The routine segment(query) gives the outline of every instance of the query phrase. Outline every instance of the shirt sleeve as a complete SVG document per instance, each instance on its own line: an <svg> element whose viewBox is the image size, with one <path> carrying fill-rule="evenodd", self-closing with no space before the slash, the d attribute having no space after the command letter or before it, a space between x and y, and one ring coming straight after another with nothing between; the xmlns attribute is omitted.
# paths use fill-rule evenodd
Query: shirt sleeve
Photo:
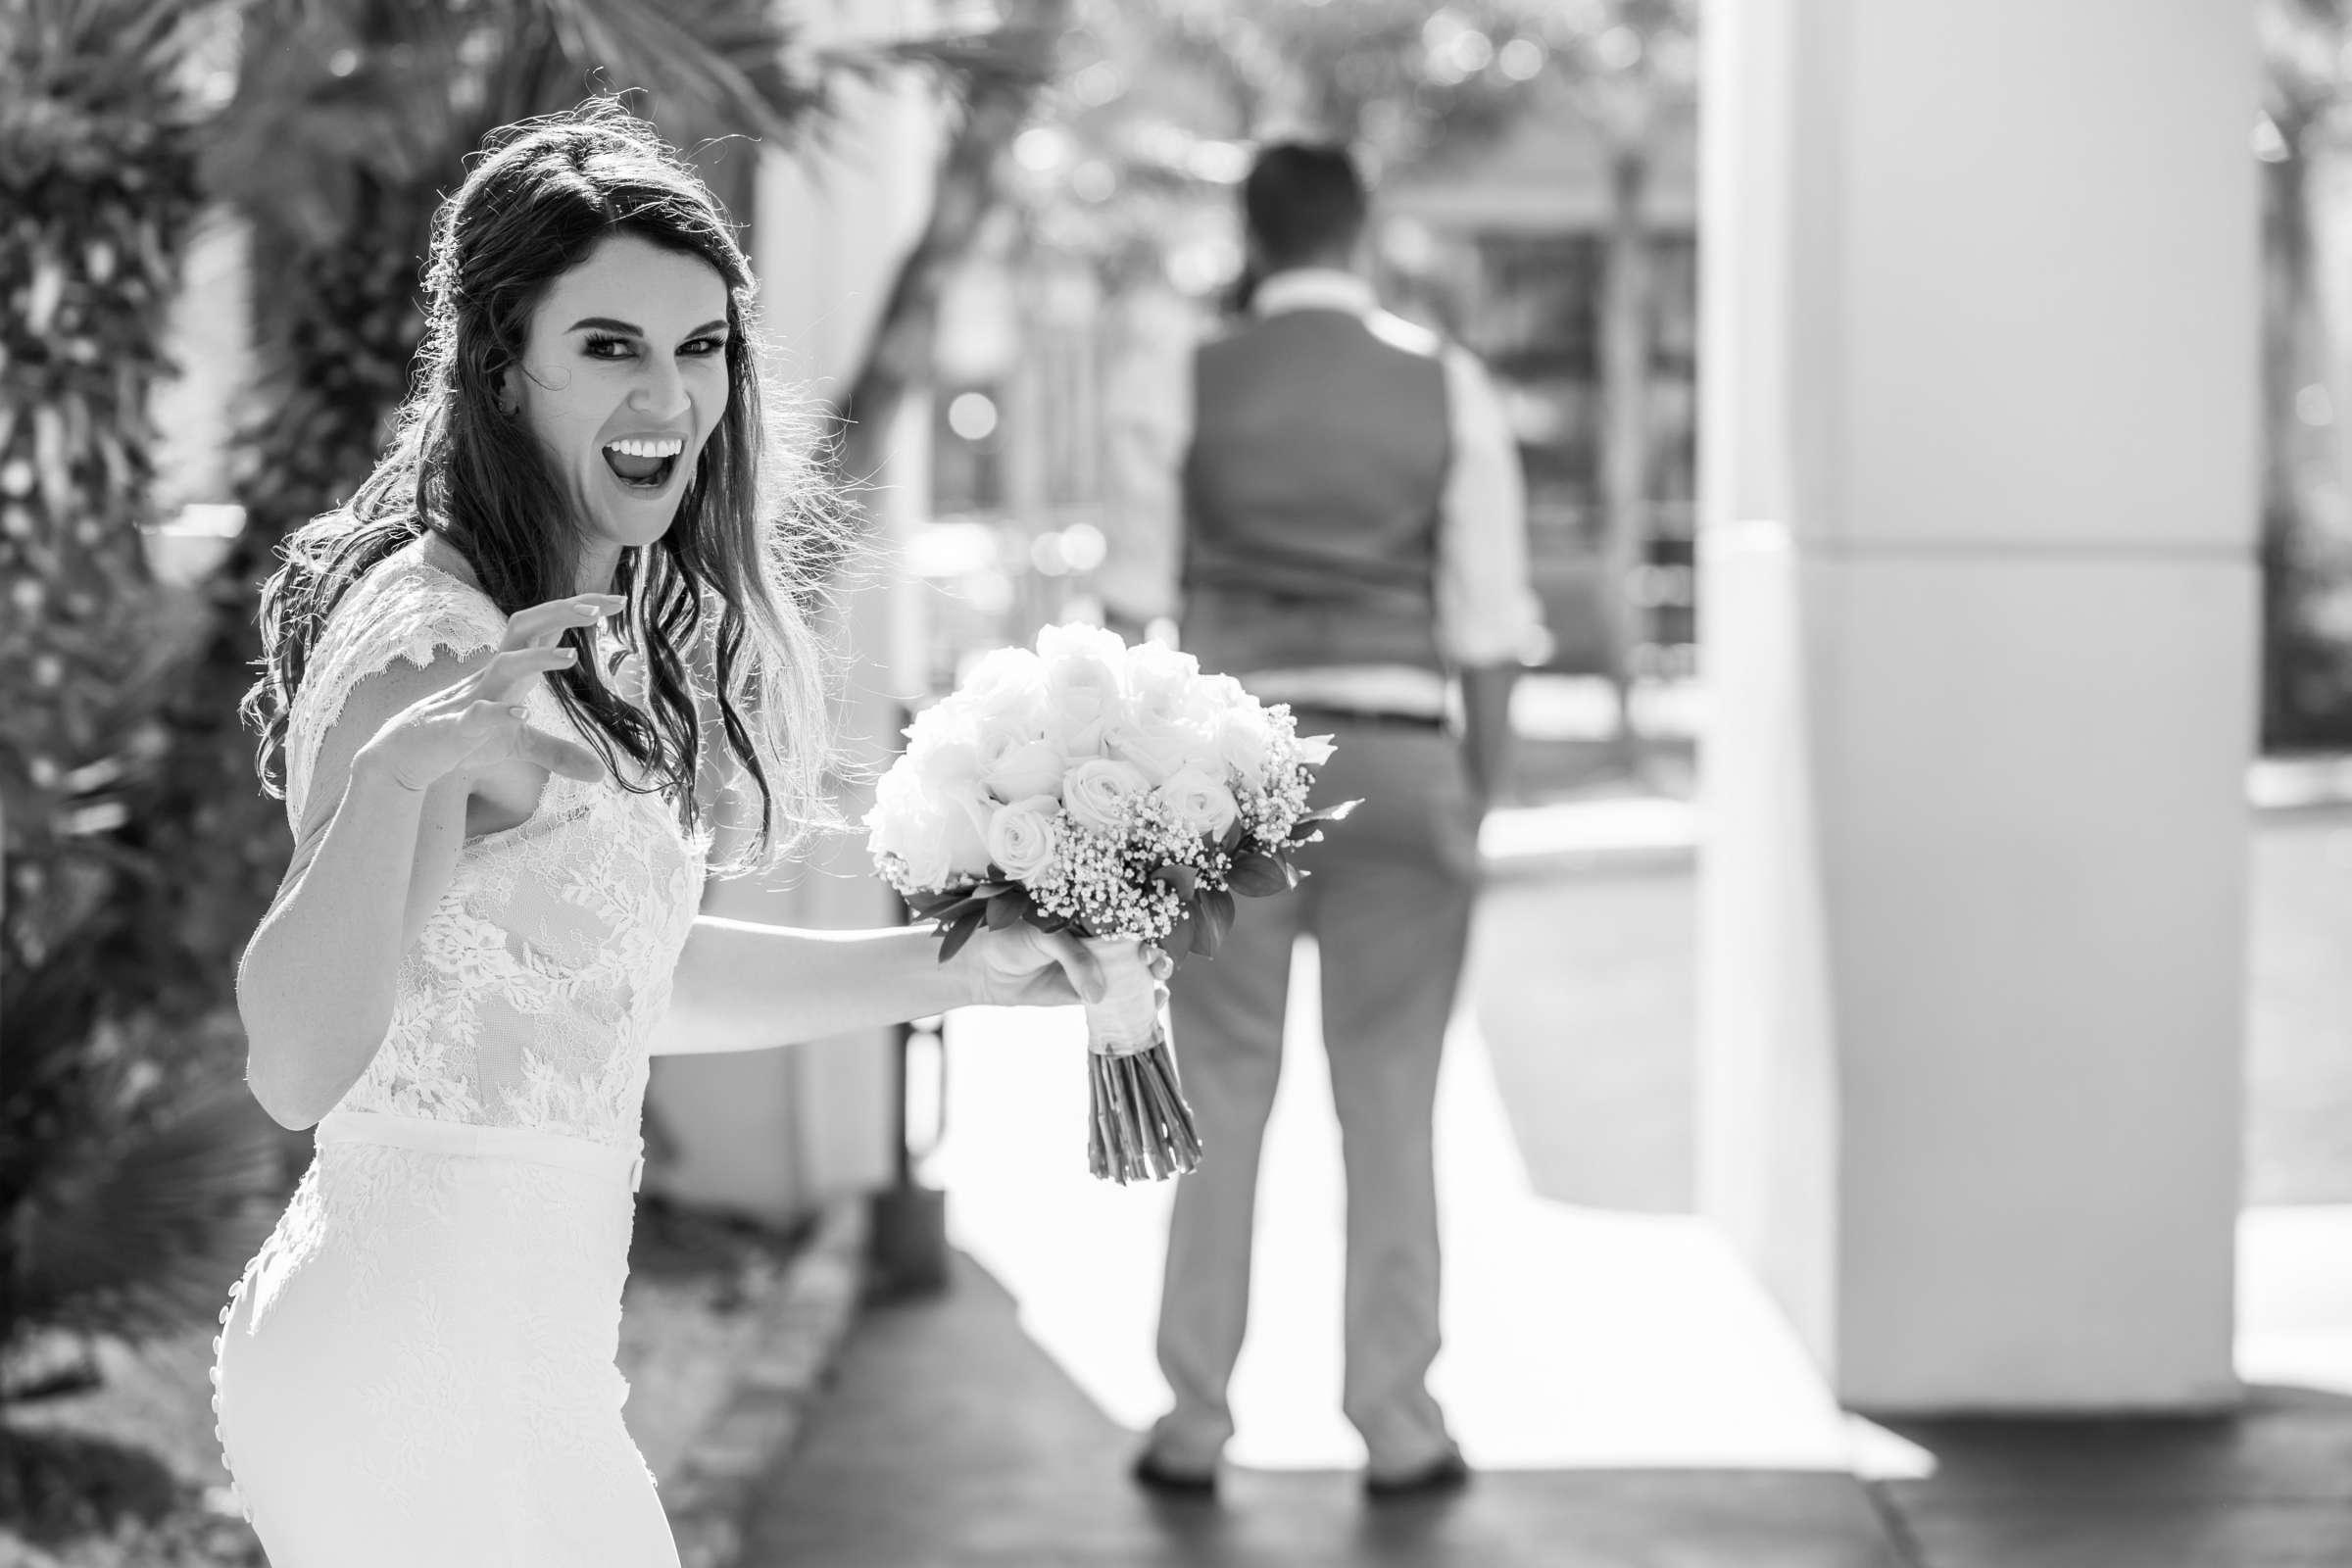
<svg viewBox="0 0 2352 1568"><path fill-rule="evenodd" d="M1516 663L1540 651L1544 638L1542 610L1531 584L1527 541L1525 490L1517 444L1500 397L1484 367L1467 352L1449 345L1445 353L1451 440L1451 464L1442 497L1436 588L1438 634L1442 652L1458 666Z"/></svg>
<svg viewBox="0 0 2352 1568"><path fill-rule="evenodd" d="M1108 610L1139 622L1177 613L1183 518L1180 477L1192 439L1196 336L1190 317L1147 318L1139 321L1105 376L1103 428L1105 556L1094 581Z"/></svg>

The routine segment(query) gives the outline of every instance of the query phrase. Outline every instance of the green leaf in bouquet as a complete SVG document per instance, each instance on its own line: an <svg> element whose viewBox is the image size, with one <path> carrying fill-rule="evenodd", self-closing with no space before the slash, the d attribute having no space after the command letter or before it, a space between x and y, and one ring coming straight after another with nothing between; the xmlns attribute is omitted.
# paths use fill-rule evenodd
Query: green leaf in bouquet
<svg viewBox="0 0 2352 1568"><path fill-rule="evenodd" d="M903 896L909 907L920 917L933 918L970 897L970 890L961 887L942 890L920 890Z"/></svg>
<svg viewBox="0 0 2352 1568"><path fill-rule="evenodd" d="M1169 863L1157 867L1151 875L1152 880L1164 883L1173 888L1179 897L1189 902L1195 897L1199 886L1199 874L1196 868L1178 863Z"/></svg>
<svg viewBox="0 0 2352 1568"><path fill-rule="evenodd" d="M1362 804L1361 798L1343 802L1302 814L1290 831L1288 842L1294 846L1320 841L1322 825L1344 821Z"/></svg>
<svg viewBox="0 0 2352 1568"><path fill-rule="evenodd" d="M1189 919L1190 953L1213 958L1221 938L1213 923L1204 916L1197 915Z"/></svg>
<svg viewBox="0 0 2352 1568"><path fill-rule="evenodd" d="M989 900L975 893L966 892L957 895L954 900L929 912L930 917L938 920L945 926L962 918L968 914L984 914Z"/></svg>
<svg viewBox="0 0 2352 1568"><path fill-rule="evenodd" d="M1295 875L1285 861L1261 851L1251 850L1237 858L1228 876L1228 885L1234 894L1252 897L1263 897L1286 891L1296 885Z"/></svg>
<svg viewBox="0 0 2352 1568"><path fill-rule="evenodd" d="M954 921L948 928L941 945L940 958L943 963L956 956L984 922L985 914L983 908L974 908Z"/></svg>
<svg viewBox="0 0 2352 1568"><path fill-rule="evenodd" d="M1031 913L1033 906L1029 895L1025 889L1015 886L988 901L985 910L986 923L991 930L1003 930L1018 922Z"/></svg>
<svg viewBox="0 0 2352 1568"><path fill-rule="evenodd" d="M1185 957L1194 951L1194 934L1198 921L1189 907L1174 920L1169 933L1159 945L1175 964L1180 965Z"/></svg>
<svg viewBox="0 0 2352 1568"><path fill-rule="evenodd" d="M1203 890L1198 903L1198 914L1193 935L1193 951L1213 958L1222 945L1235 917L1236 904L1233 895L1222 890Z"/></svg>
<svg viewBox="0 0 2352 1568"><path fill-rule="evenodd" d="M1219 848L1229 855L1243 842L1247 830L1238 816L1225 830L1219 842Z"/></svg>

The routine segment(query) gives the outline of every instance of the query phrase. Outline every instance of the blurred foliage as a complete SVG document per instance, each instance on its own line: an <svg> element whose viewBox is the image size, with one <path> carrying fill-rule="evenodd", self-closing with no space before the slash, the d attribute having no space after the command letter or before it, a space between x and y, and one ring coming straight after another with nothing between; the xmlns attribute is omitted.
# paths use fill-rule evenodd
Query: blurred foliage
<svg viewBox="0 0 2352 1568"><path fill-rule="evenodd" d="M880 469L887 433L906 395L929 381L940 296L949 274L972 254L1003 196L1001 173L1006 154L1058 70L1073 12L1073 0L1011 0L993 45L995 64L982 77L966 81L934 171L930 205L923 227L895 270L860 368L840 407L834 458L841 471L859 483Z"/></svg>
<svg viewBox="0 0 2352 1568"><path fill-rule="evenodd" d="M69 1429L19 1427L0 1447L0 1560L15 1568L270 1568L250 1524L208 1508L203 1489L178 1475L150 1448Z"/></svg>
<svg viewBox="0 0 2352 1568"><path fill-rule="evenodd" d="M1381 173L1479 153L1530 118L1557 108L1583 119L1614 147L1646 148L1669 119L1689 114L1695 97L1697 0L1082 0L1073 50L1022 150L1015 184L1030 241L1046 251L1096 258L1112 286L1164 270L1167 248L1187 234L1186 214L1228 205L1255 141L1299 135L1348 141Z"/></svg>
<svg viewBox="0 0 2352 1568"><path fill-rule="evenodd" d="M2252 151L2261 164L2263 292L2261 562L2263 566L2262 742L2268 751L2352 747L2352 504L2334 392L2343 388L2338 333L2318 287L2331 224L2340 228L2352 214L2330 212L2324 194L2352 152L2352 8L2342 0L2265 0L2259 10L2264 102L2253 130ZM2320 388L2318 412L2306 401Z"/></svg>
<svg viewBox="0 0 2352 1568"><path fill-rule="evenodd" d="M204 14L175 0L0 0L0 818L6 830L0 935L0 1008L8 1033L0 1067L0 1400L71 1385L75 1375L31 1360L37 1348L104 1333L133 1339L179 1328L217 1303L260 1234L256 1216L279 1181L273 1131L225 1068L239 1053L216 1037L228 961L203 874L202 821L157 809L177 791L169 757L184 655L202 626L196 608L149 579L139 529L149 518L149 388L170 371L157 345L195 209L198 117L182 70Z"/></svg>
<svg viewBox="0 0 2352 1568"><path fill-rule="evenodd" d="M77 1391L94 1376L86 1344L95 1335L134 1342L172 1334L211 1317L267 1231L284 1189L279 1135L234 1078L174 1069L217 1054L189 1051L189 1028L150 1010L122 1017L110 1008L106 972L115 955L98 946L74 946L9 984L7 1081L0 1089L0 1199L7 1226L0 1255L0 1402ZM214 1019L215 1050L242 1045L227 1018Z"/></svg>
<svg viewBox="0 0 2352 1568"><path fill-rule="evenodd" d="M184 37L174 7L158 1L8 0L7 27L0 29L0 575L8 596L0 626L0 665L12 699L0 715L0 815L5 817L8 883L0 938L0 976L37 965L102 916L121 873L122 784L158 754L152 637L162 598L148 579L137 529L149 519L148 389L169 371L158 345L183 241L194 216L195 124L172 112L171 74Z"/></svg>
<svg viewBox="0 0 2352 1568"><path fill-rule="evenodd" d="M1606 350L1593 403L1604 413L1598 459L1597 580L1628 583L1650 548L1649 453L1654 446L1646 347L1656 249L1645 228L1646 185L1661 151L1690 132L1697 101L1697 0L1083 0L1070 68L1017 145L1011 186L1020 216L1004 242L1006 270L1031 278L1086 265L1104 305L1108 358L1126 369L1152 362L1179 346L1200 304L1238 309L1249 293L1235 194L1259 144L1293 136L1348 143L1377 184L1482 180L1481 163L1525 130L1585 140L1601 172L1606 254L1594 309ZM1401 231L1377 263L1394 307L1454 325L1460 278L1409 273ZM1106 516L1113 558L1145 564L1108 593L1136 595L1120 612L1141 617L1165 604L1154 576L1173 556L1166 541L1127 535L1127 518ZM1625 701L1649 618L1628 594L1595 594L1606 666ZM1412 267L1431 268L1440 249L1424 243ZM1618 727L1629 750L1638 730L1629 722Z"/></svg>

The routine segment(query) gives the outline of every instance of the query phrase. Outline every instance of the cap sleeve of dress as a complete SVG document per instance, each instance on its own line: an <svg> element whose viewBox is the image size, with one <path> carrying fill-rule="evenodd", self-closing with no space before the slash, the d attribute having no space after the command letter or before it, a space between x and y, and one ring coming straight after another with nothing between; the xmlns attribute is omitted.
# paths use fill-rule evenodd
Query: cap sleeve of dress
<svg viewBox="0 0 2352 1568"><path fill-rule="evenodd" d="M289 713L286 804L289 820L298 838L302 832L308 797L320 748L351 693L364 679L402 660L422 669L443 650L461 657L501 645L506 619L486 596L433 569L412 562L394 560L375 567L343 595L317 643Z"/></svg>

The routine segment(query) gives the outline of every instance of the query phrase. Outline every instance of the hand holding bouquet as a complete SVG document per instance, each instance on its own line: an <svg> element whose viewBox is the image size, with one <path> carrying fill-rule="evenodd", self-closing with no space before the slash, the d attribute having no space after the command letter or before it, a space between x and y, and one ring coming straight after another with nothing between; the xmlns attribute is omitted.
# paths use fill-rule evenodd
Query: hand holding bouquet
<svg viewBox="0 0 2352 1568"><path fill-rule="evenodd" d="M1044 628L1034 650L1004 648L986 655L955 693L920 714L908 729L909 748L882 777L867 824L880 874L943 933L942 959L953 956L983 923L998 930L1020 921L1102 943L1158 948L1157 973L1193 953L1212 957L1233 920L1236 895L1268 895L1296 886L1295 850L1350 808L1305 808L1313 768L1330 757L1329 738L1298 738L1287 706L1263 707L1229 676L1202 674L1191 657L1149 642L1129 648L1108 630L1076 625ZM1156 1004L1118 995L1087 1007L1093 1102L1089 1163L1097 1177L1159 1179L1196 1168L1200 1150Z"/></svg>

